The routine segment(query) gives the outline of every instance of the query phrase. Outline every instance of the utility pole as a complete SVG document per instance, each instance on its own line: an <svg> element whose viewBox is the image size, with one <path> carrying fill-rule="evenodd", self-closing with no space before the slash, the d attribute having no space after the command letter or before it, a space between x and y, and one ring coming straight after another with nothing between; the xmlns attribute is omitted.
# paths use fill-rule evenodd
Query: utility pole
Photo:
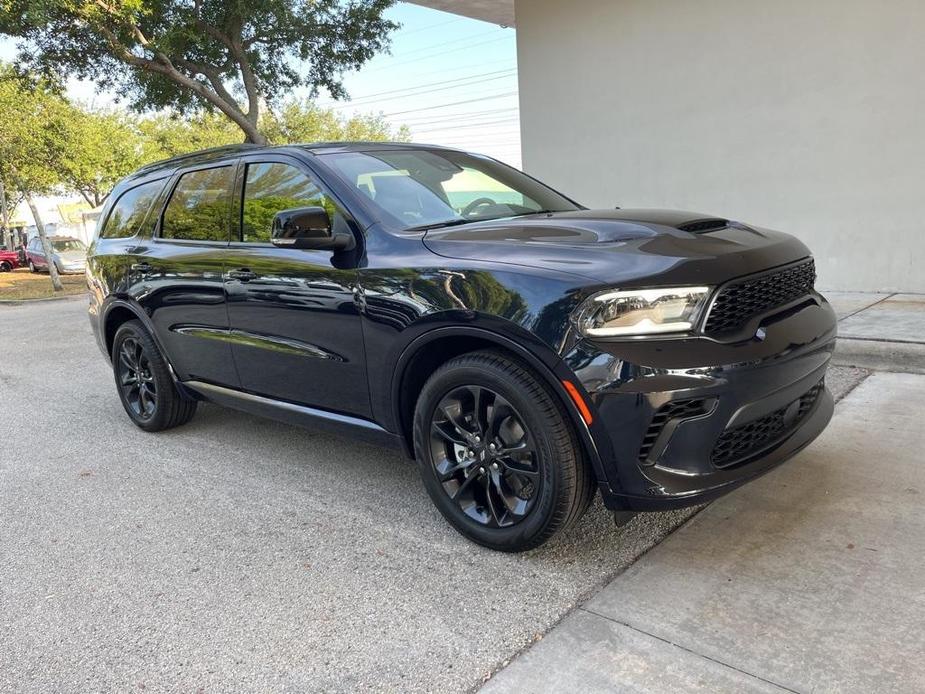
<svg viewBox="0 0 925 694"><path fill-rule="evenodd" d="M9 225L9 211L7 205L7 201L5 189L2 179L0 179L0 231L2 231L2 244L9 250L13 250L11 240Z"/></svg>

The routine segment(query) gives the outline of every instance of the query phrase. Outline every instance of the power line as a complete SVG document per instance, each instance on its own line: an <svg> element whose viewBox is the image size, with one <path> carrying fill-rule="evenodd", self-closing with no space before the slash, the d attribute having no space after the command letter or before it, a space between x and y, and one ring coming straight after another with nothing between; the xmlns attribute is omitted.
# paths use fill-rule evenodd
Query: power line
<svg viewBox="0 0 925 694"><path fill-rule="evenodd" d="M454 122L462 118L466 119L488 117L497 117L498 114L519 111L519 107L513 107L474 111L469 111L447 114L429 114L402 119L403 124L416 125L424 125L433 123Z"/></svg>
<svg viewBox="0 0 925 694"><path fill-rule="evenodd" d="M407 30L401 29L396 32L405 36L430 29L467 20L463 17L459 17L457 18L421 27L411 30Z"/></svg>
<svg viewBox="0 0 925 694"><path fill-rule="evenodd" d="M504 31L497 27L487 31L462 37L449 41L443 41L428 45L419 47L409 51L404 51L397 55L396 58L402 58L422 52L455 44L486 36L491 34L495 34L499 31ZM392 59L392 56L387 56L382 59L387 60Z"/></svg>
<svg viewBox="0 0 925 694"><path fill-rule="evenodd" d="M464 50L468 50L472 48L503 40L507 40L508 36L504 36L469 45L462 46L445 51L441 51L428 55L419 56L410 60L404 60L399 62L381 66L364 71L367 73L378 72L387 69L391 69L405 64L414 63L424 59L428 59Z"/></svg>
<svg viewBox="0 0 925 694"><path fill-rule="evenodd" d="M459 88L472 86L515 76L514 71L503 71L507 73L463 83L460 83L471 78L460 78L456 80L451 80L454 84L442 83L448 86L411 92L409 90L418 88L408 88L378 93L387 95L392 94L389 98L371 98L375 95L368 95L341 105L325 107L338 110L358 106L368 106L377 102L386 101L394 101L395 99L419 96ZM402 94L398 94L394 92L409 92Z"/></svg>
<svg viewBox="0 0 925 694"><path fill-rule="evenodd" d="M427 128L419 129L413 126L409 126L414 133L445 132L450 127L454 130L466 129L494 125L508 124L515 125L519 128L519 119L515 118L513 119L508 119L470 123L440 127L441 126L431 126Z"/></svg>
<svg viewBox="0 0 925 694"><path fill-rule="evenodd" d="M516 61L512 64L509 58L502 60L497 60L486 63L482 63L471 65L462 65L455 68L445 68L423 72L416 72L408 75L404 75L405 78L410 79L425 77L432 75L442 75L453 74L462 70L487 68L488 67L495 67L504 64L509 68L517 69Z"/></svg>
<svg viewBox="0 0 925 694"><path fill-rule="evenodd" d="M505 93L471 99L432 106L384 114L385 117L388 117L410 113L445 108L452 106L478 102L518 95L517 90Z"/></svg>

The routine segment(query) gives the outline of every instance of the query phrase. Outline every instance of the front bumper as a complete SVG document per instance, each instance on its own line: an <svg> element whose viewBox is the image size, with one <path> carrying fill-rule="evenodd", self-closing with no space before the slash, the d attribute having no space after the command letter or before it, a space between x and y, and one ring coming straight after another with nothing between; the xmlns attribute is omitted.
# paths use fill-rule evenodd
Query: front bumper
<svg viewBox="0 0 925 694"><path fill-rule="evenodd" d="M693 505L716 498L790 458L816 438L831 418L834 400L824 385L824 376L835 345L836 321L834 313L824 298L815 293L812 300L762 324L762 336L727 344L704 337L610 341L579 341L564 359L591 398L595 415L590 430L601 459L597 474L606 506L619 510L659 510Z"/></svg>

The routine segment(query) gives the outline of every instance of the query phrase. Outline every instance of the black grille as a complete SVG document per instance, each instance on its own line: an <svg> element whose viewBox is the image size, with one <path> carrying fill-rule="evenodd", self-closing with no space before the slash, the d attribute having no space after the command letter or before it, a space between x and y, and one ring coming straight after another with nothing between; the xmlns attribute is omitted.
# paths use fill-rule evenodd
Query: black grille
<svg viewBox="0 0 925 694"><path fill-rule="evenodd" d="M795 401L761 418L726 431L718 438L711 455L711 460L716 467L727 467L774 443L796 428L811 410L824 386L825 382L821 381ZM787 411L798 402L795 416L787 417Z"/></svg>
<svg viewBox="0 0 925 694"><path fill-rule="evenodd" d="M705 399L690 399L670 402L662 406L654 415L644 437L639 453L639 462L646 462L649 453L665 426L670 420L678 418L682 419L700 415L705 412Z"/></svg>
<svg viewBox="0 0 925 694"><path fill-rule="evenodd" d="M721 333L733 331L741 327L752 317L763 312L809 294L813 288L816 277L814 261L811 259L782 270L736 281L722 288L711 307L705 327L706 333Z"/></svg>

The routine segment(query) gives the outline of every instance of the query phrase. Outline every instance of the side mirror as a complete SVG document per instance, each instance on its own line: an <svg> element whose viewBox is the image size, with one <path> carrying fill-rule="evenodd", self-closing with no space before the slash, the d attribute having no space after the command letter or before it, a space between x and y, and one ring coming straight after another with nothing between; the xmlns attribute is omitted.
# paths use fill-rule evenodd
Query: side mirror
<svg viewBox="0 0 925 694"><path fill-rule="evenodd" d="M355 239L351 233L335 233L332 228L331 220L327 212L323 207L311 206L280 211L274 216L271 234L271 243L277 247L337 251L352 250L355 246Z"/></svg>

